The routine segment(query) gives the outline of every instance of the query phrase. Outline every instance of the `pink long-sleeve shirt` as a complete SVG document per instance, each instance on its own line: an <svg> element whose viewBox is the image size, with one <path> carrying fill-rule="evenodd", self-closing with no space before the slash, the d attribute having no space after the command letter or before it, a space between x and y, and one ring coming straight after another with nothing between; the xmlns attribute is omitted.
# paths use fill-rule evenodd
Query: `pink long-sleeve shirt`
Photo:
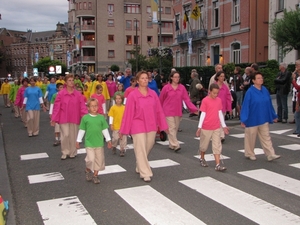
<svg viewBox="0 0 300 225"><path fill-rule="evenodd" d="M159 99L156 93L152 90L148 88L148 92L145 96L141 94L137 87L128 97L122 122L120 132L122 134L131 134L146 133L154 131L158 131L158 126L160 130L164 130L168 129L168 127L165 116L162 109Z"/></svg>
<svg viewBox="0 0 300 225"><path fill-rule="evenodd" d="M178 116L182 116L182 102L184 101L187 107L191 113L197 112L197 107L191 102L187 92L186 88L181 84L178 85L177 89L174 89L170 83L167 83L163 88L161 92L159 97L164 113L166 117Z"/></svg>
<svg viewBox="0 0 300 225"><path fill-rule="evenodd" d="M221 100L222 104L222 112L224 113L228 111L232 111L232 107L231 94L227 85L225 83L220 87L219 91L218 96Z"/></svg>
<svg viewBox="0 0 300 225"><path fill-rule="evenodd" d="M110 97L113 97L115 92L117 91L117 86L115 82L113 81L109 82L111 81L107 80L106 83Z"/></svg>
<svg viewBox="0 0 300 225"><path fill-rule="evenodd" d="M84 101L82 97L82 94L76 90L73 91L73 93L68 93L67 89L65 88L59 92L58 93L54 103L53 112L51 118L51 120L59 124L71 123L80 125L79 124L82 116L88 113L87 108Z"/></svg>
<svg viewBox="0 0 300 225"><path fill-rule="evenodd" d="M22 107L24 99L24 94L26 87L22 86L18 89L18 91L16 97L15 104L16 106L21 107Z"/></svg>

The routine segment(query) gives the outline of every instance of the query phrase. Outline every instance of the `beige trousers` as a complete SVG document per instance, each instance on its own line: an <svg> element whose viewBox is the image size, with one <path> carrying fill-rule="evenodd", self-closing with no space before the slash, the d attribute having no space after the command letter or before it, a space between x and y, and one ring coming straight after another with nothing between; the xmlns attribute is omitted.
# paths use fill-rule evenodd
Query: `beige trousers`
<svg viewBox="0 0 300 225"><path fill-rule="evenodd" d="M222 150L222 146L220 138L221 128L214 130L207 130L201 129L200 138L200 142L199 147L200 153L203 152L207 152L205 151L209 148L208 147L211 139L212 141L212 150L213 154L221 154Z"/></svg>
<svg viewBox="0 0 300 225"><path fill-rule="evenodd" d="M21 119L25 127L27 127L27 113L25 109L23 108L24 109L20 109L20 113Z"/></svg>
<svg viewBox="0 0 300 225"><path fill-rule="evenodd" d="M63 155L68 155L71 157L75 157L77 154L76 144L76 140L79 128L79 125L70 123L65 123L67 124L60 124L61 145L61 151Z"/></svg>
<svg viewBox="0 0 300 225"><path fill-rule="evenodd" d="M166 119L169 129L168 139L169 141L169 147L173 149L179 148L180 147L179 142L177 139L177 134L179 126L181 119L181 117L177 116L173 116L175 117L166 117Z"/></svg>
<svg viewBox="0 0 300 225"><path fill-rule="evenodd" d="M124 150L127 144L127 137L128 136L124 135L121 140L119 137L119 130L113 130L112 135L112 147L116 147L118 143L118 139L119 140L120 146L120 150Z"/></svg>
<svg viewBox="0 0 300 225"><path fill-rule="evenodd" d="M27 113L27 127L28 135L38 135L39 133L39 127L40 115L40 111L38 110L28 110Z"/></svg>
<svg viewBox="0 0 300 225"><path fill-rule="evenodd" d="M250 127L246 127L245 130L245 137L244 141L245 155L246 157L255 156L254 150L257 136L258 135L261 145L266 156L273 155L275 154L274 148L273 148L269 131L269 123L265 123L263 124L258 126Z"/></svg>
<svg viewBox="0 0 300 225"><path fill-rule="evenodd" d="M154 130L153 132L134 134L132 135L133 141L134 149L136 160L136 171L140 173L140 177L143 178L147 177L151 177L154 175L153 174L148 161L148 156L155 142L156 133Z"/></svg>
<svg viewBox="0 0 300 225"><path fill-rule="evenodd" d="M86 164L86 168L87 168L93 171L101 171L105 169L105 163L104 148L102 147L97 147L93 148L89 147L86 147L86 152L87 154L85 160Z"/></svg>
<svg viewBox="0 0 300 225"><path fill-rule="evenodd" d="M17 106L13 104L12 103L14 111L14 115L15 117L19 117L20 115L20 108Z"/></svg>

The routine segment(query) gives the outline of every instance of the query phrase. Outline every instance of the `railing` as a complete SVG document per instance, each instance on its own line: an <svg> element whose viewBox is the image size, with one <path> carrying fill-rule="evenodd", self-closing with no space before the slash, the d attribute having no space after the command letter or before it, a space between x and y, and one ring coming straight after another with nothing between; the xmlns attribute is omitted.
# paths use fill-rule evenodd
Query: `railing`
<svg viewBox="0 0 300 225"><path fill-rule="evenodd" d="M165 47L171 46L173 43L174 42L162 42L162 46Z"/></svg>
<svg viewBox="0 0 300 225"><path fill-rule="evenodd" d="M82 62L83 61L95 61L95 56L83 56Z"/></svg>
<svg viewBox="0 0 300 225"><path fill-rule="evenodd" d="M178 43L187 42L188 40L188 38L192 38L193 40L197 40L206 38L207 36L207 30L201 29L199 30L198 30L177 35L177 41Z"/></svg>
<svg viewBox="0 0 300 225"><path fill-rule="evenodd" d="M173 34L173 28L169 27L162 27L161 30L162 33L169 33ZM159 33L159 29L158 27L158 31Z"/></svg>
<svg viewBox="0 0 300 225"><path fill-rule="evenodd" d="M95 30L95 25L82 25L81 27L81 31L91 30Z"/></svg>
<svg viewBox="0 0 300 225"><path fill-rule="evenodd" d="M90 41L85 40L83 41L82 42L82 46L95 46L95 41L92 41L88 40Z"/></svg>

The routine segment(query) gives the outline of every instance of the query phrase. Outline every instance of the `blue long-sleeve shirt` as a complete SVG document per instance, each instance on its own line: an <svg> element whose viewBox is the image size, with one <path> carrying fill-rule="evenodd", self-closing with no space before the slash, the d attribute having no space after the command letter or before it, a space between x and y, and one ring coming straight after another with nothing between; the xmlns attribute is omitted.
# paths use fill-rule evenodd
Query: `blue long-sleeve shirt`
<svg viewBox="0 0 300 225"><path fill-rule="evenodd" d="M158 96L159 96L160 93L158 89L157 84L155 80L150 81L152 82L149 81L148 83L148 87L154 91L155 91Z"/></svg>
<svg viewBox="0 0 300 225"><path fill-rule="evenodd" d="M269 93L267 89L263 86L262 86L261 90L258 89L252 85L248 90L244 98L242 106L240 119L242 123L244 123L246 127L250 127L257 126L261 125L267 122L269 123L273 123L273 120L277 118L277 116L273 107L271 98Z"/></svg>
<svg viewBox="0 0 300 225"><path fill-rule="evenodd" d="M124 76L123 75L119 81L121 83L124 85L124 92L130 85L131 87L130 81L132 77L132 75L126 77Z"/></svg>

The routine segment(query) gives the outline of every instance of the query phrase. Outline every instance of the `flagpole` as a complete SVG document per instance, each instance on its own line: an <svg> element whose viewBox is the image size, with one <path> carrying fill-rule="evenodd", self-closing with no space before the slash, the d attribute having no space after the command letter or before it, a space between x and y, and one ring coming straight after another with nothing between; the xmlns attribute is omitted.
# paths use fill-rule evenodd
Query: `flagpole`
<svg viewBox="0 0 300 225"><path fill-rule="evenodd" d="M161 28L162 24L161 17L161 0L159 0L159 46L161 49L162 45L162 33ZM162 58L160 53L159 60L159 76L161 76L162 72Z"/></svg>

